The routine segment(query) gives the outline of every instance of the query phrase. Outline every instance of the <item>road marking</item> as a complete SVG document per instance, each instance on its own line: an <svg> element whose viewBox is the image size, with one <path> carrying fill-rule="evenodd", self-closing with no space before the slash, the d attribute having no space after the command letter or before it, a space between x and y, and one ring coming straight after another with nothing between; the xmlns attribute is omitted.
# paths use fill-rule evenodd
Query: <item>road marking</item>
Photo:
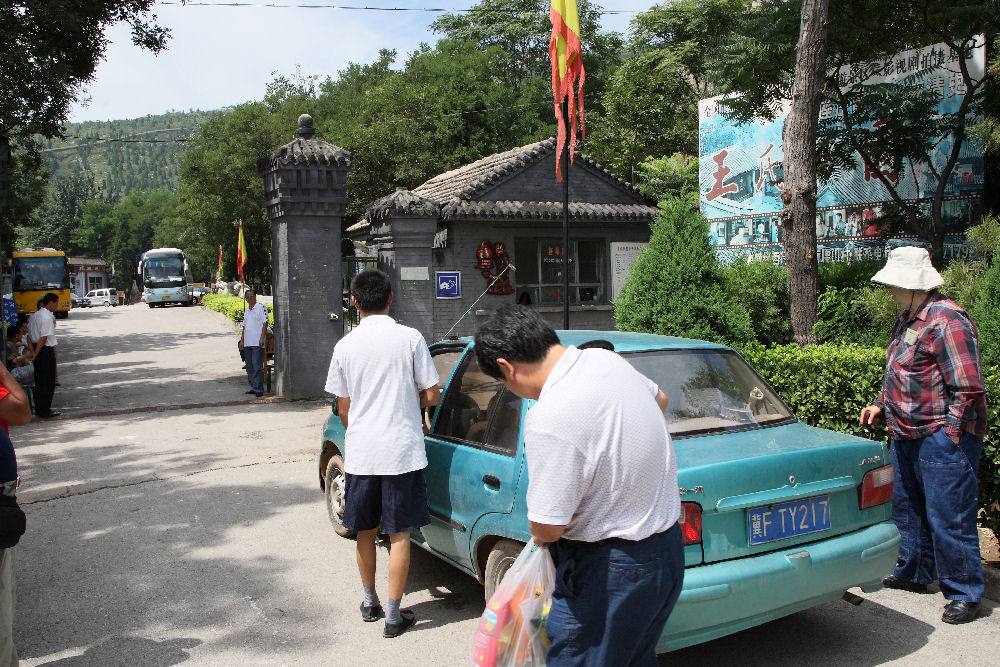
<svg viewBox="0 0 1000 667"><path fill-rule="evenodd" d="M115 332L118 337L124 337L122 332L115 326L113 322L109 320L108 322L111 327Z"/></svg>

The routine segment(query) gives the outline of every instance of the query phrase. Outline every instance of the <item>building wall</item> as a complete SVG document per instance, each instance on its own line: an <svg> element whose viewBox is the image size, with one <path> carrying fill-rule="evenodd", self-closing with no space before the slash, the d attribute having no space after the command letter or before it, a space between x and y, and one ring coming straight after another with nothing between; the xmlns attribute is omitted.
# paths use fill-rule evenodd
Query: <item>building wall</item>
<svg viewBox="0 0 1000 667"><path fill-rule="evenodd" d="M473 309L452 332L453 336L473 335L478 325L500 305L515 302L517 297L517 272L513 272L512 284L515 293L508 295L485 294L473 308L473 304L483 293L490 284L479 271L476 252L483 240L504 242L515 268L519 260L515 255L515 238L529 237L540 238L557 238L561 236L561 223L504 222L488 225L480 221L457 220L442 224L449 229L447 247L435 250L431 277L433 281L435 270L462 271L462 297L458 299L434 299L433 312L433 340L442 338L467 310ZM611 294L610 242L648 242L650 235L649 224L644 222L596 222L592 223L571 223L570 239L599 239L603 241L604 252L601 263L601 275L605 294ZM570 326L575 329L614 330L613 307L606 301L592 305L570 306ZM563 310L561 306L535 306L557 328L563 328Z"/></svg>
<svg viewBox="0 0 1000 667"><path fill-rule="evenodd" d="M511 179L476 197L476 199L487 201L563 201L563 184L554 183L555 158L554 154L517 173ZM646 202L608 181L606 176L599 176L580 161L571 166L569 179L570 201L575 202L637 204Z"/></svg>

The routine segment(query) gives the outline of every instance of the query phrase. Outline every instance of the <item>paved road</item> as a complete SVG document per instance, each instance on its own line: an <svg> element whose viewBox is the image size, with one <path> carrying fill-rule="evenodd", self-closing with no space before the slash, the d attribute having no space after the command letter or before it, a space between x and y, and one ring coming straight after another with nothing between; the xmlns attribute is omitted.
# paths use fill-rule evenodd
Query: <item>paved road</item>
<svg viewBox="0 0 1000 667"><path fill-rule="evenodd" d="M320 665L361 662L416 665L466 665L483 591L474 580L416 549L405 603L422 619L414 630L392 641L381 638L381 623L365 624L358 621L359 591L352 544L331 532L318 488L315 452L321 423L330 412L326 402L220 404L242 399L246 385L228 326L201 308L156 309L135 306L75 312L59 323L61 382L55 405L71 417L13 430L24 484L19 495L28 515L29 529L17 551L18 604L14 635L24 665L82 665L261 664ZM856 608L840 600L718 641L662 656L660 664L942 664L995 664L1000 651L1000 614L991 602L987 618L956 628L940 623L940 595L913 596L881 590ZM81 417L103 409L193 403L218 404L196 409ZM384 592L385 551L380 551L380 592Z"/></svg>

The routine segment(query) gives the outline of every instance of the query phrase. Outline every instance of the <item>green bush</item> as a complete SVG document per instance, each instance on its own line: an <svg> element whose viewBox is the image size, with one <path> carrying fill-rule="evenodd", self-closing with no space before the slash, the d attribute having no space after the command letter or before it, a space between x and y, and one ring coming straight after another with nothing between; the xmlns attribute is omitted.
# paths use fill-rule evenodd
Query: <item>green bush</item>
<svg viewBox="0 0 1000 667"><path fill-rule="evenodd" d="M987 434L983 444L979 475L980 505L984 514L981 524L1000 536L1000 367L994 365L985 373L985 383L987 391L988 425Z"/></svg>
<svg viewBox="0 0 1000 667"><path fill-rule="evenodd" d="M243 319L243 314L247 304L243 298L231 295L210 293L203 296L201 301L202 305L206 307L221 313L231 320L237 323L242 323ZM273 327L274 323L273 307L269 304L264 304L268 312L268 319L269 325Z"/></svg>
<svg viewBox="0 0 1000 667"><path fill-rule="evenodd" d="M982 262L960 259L955 259L941 272L944 279L944 285L940 288L940 292L966 310L970 311L980 291L983 275L983 269Z"/></svg>
<svg viewBox="0 0 1000 667"><path fill-rule="evenodd" d="M854 343L864 346L887 346L896 314L895 307L890 295L886 290L877 287L865 286L861 288L828 286L820 295L817 301L818 320L812 331L822 342L835 343Z"/></svg>
<svg viewBox="0 0 1000 667"><path fill-rule="evenodd" d="M789 309L787 268L783 265L777 265L769 261L754 261L749 263L737 262L721 266L722 274L726 282L729 297L744 308L749 315L755 338L758 342L769 345L790 343L793 339Z"/></svg>
<svg viewBox="0 0 1000 667"><path fill-rule="evenodd" d="M852 261L819 264L818 270L819 287L821 292L828 287L834 287L839 289L848 288L854 288L858 289L873 284L869 281L873 275L884 266L884 262L879 260L856 260Z"/></svg>
<svg viewBox="0 0 1000 667"><path fill-rule="evenodd" d="M987 267L982 274L978 292L969 313L978 328L978 337L983 367L1000 366L1000 306L1000 258L1000 254L995 254Z"/></svg>
<svg viewBox="0 0 1000 667"><path fill-rule="evenodd" d="M858 424L859 414L875 397L881 389L885 360L885 348L827 344L813 345L800 348L796 344L769 348L752 343L744 352L744 356L778 392L802 421L810 425L885 441L887 436L884 426L877 426L870 435ZM983 513L981 524L1000 536L1000 367L994 366L984 370L984 379L987 391L988 429L983 446L979 472L980 506Z"/></svg>
<svg viewBox="0 0 1000 667"><path fill-rule="evenodd" d="M881 390L886 354L885 348L860 346L855 344L819 344L802 347L792 344L768 348L760 345L750 345L744 352L745 357L778 392L802 421L813 426L830 429L863 437L870 437L859 423L859 414L864 407L868 406ZM884 428L876 436L885 439Z"/></svg>
<svg viewBox="0 0 1000 667"><path fill-rule="evenodd" d="M742 346L754 339L749 316L743 307L729 298L720 267L706 233L707 223L702 215L681 199L669 199L660 202L660 212L652 227L650 246L642 252L632 268L629 277L615 306L616 325L619 330L655 333L708 340Z"/></svg>

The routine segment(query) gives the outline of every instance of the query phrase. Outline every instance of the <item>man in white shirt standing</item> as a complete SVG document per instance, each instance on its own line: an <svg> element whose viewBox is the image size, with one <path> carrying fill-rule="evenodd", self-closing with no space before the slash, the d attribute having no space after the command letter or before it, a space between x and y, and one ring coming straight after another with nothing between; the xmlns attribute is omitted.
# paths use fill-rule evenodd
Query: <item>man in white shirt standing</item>
<svg viewBox="0 0 1000 667"><path fill-rule="evenodd" d="M376 559L375 540L380 522L391 543L389 562L389 589L384 637L394 638L416 623L413 613L399 610L408 575L410 556L409 534L430 522L424 471L427 465L420 408L437 404L440 398L439 379L423 336L416 330L399 324L387 315L393 296L388 275L378 270L365 270L354 277L351 283L351 299L361 316L360 324L334 347L325 389L337 397L338 412L346 429L344 458L346 489L343 525L357 533L356 557L364 590L361 612L364 622L377 621L383 611L375 590Z"/></svg>
<svg viewBox="0 0 1000 667"><path fill-rule="evenodd" d="M546 658L548 665L657 665L655 647L680 592L683 579L683 544L679 525L680 505L675 458L663 411L667 406L666 394L613 351L562 346L553 328L534 310L514 304L502 306L476 334L475 349L480 368L520 396L538 401L526 415L524 435L529 484L526 497L531 536L538 545L551 545L558 572L546 629L552 644Z"/></svg>
<svg viewBox="0 0 1000 667"><path fill-rule="evenodd" d="M244 350L246 371L252 388L246 394L255 394L258 398L262 396L264 391L263 382L263 365L268 315L266 307L257 301L255 292L251 290L246 290L245 295L247 306L244 311L242 344L240 348Z"/></svg>
<svg viewBox="0 0 1000 667"><path fill-rule="evenodd" d="M58 295L50 292L44 295L41 308L29 318L28 334L33 346L35 373L35 396L36 412L39 417L46 418L57 417L60 413L51 411L56 379L56 361L54 348L57 344L55 333L55 322L54 313L58 308L59 302Z"/></svg>

